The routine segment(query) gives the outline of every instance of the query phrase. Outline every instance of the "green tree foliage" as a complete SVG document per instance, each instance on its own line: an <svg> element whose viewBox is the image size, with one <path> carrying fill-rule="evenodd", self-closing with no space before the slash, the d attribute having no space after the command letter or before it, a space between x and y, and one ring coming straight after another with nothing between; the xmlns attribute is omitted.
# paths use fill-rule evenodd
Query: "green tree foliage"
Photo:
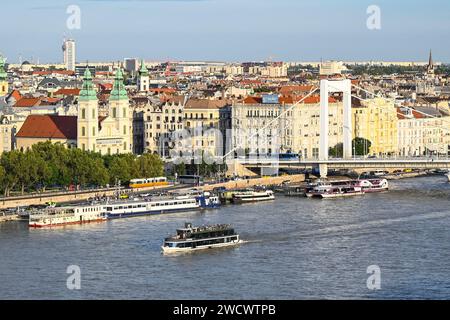
<svg viewBox="0 0 450 320"><path fill-rule="evenodd" d="M179 163L181 164L174 165L174 167L172 169L172 176L175 176L176 173L178 176L182 175L186 175L186 167L185 163Z"/></svg>
<svg viewBox="0 0 450 320"><path fill-rule="evenodd" d="M216 177L217 175L227 171L228 169L227 164L222 162L220 158L216 159L210 154L203 153L201 163L192 163L186 166L186 171L191 174L199 175L205 177Z"/></svg>
<svg viewBox="0 0 450 320"><path fill-rule="evenodd" d="M365 156L369 154L371 146L371 141L368 140L364 138L362 138L358 137L354 139L352 144L354 147L355 152L356 156Z"/></svg>
<svg viewBox="0 0 450 320"><path fill-rule="evenodd" d="M354 75L361 75L380 76L384 75L403 74L408 74L421 73L425 71L425 67L419 66L398 66L400 65L382 66L360 65L354 66L348 65L347 67L351 70L350 72Z"/></svg>
<svg viewBox="0 0 450 320"><path fill-rule="evenodd" d="M18 150L3 153L0 158L0 190L5 196L9 196L12 191L19 191L23 194L27 191L44 191L49 187L66 187L70 185L78 185L82 187L91 186L104 186L109 183L115 184L119 179L124 185L134 178L149 178L164 175L164 164L158 155L146 155L138 157L132 154L118 155L102 155L98 153L84 151L75 148L67 149L64 145L47 142L36 144L30 149L23 152Z"/></svg>
<svg viewBox="0 0 450 320"><path fill-rule="evenodd" d="M336 158L342 158L343 156L343 143L338 143L336 146L332 147L329 148L329 155Z"/></svg>
<svg viewBox="0 0 450 320"><path fill-rule="evenodd" d="M164 163L158 155L154 154L145 154L140 156L137 160L138 166L138 173L139 177L155 177L164 175Z"/></svg>
<svg viewBox="0 0 450 320"><path fill-rule="evenodd" d="M371 141L368 140L364 138L362 138L356 137L358 138L353 139L352 144L352 154L358 156L365 156L369 154L371 146ZM339 142L336 146L332 147L330 147L329 151L329 155L336 158L342 158L343 156L343 144Z"/></svg>

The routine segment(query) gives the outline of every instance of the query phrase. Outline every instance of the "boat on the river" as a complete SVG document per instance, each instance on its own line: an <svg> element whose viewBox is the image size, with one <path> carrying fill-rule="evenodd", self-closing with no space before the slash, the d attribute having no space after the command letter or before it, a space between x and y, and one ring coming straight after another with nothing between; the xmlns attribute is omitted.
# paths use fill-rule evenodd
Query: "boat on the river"
<svg viewBox="0 0 450 320"><path fill-rule="evenodd" d="M106 213L108 219L114 219L163 214L178 212L185 212L194 211L200 209L201 207L195 196L183 196L173 197L167 196L169 197L150 198L142 200L140 199L133 199L126 201L112 202L105 205Z"/></svg>
<svg viewBox="0 0 450 320"><path fill-rule="evenodd" d="M258 202L263 201L274 200L275 199L274 192L271 190L245 190L247 191L242 191L234 193L233 194L232 198L232 202L236 204L252 202Z"/></svg>
<svg viewBox="0 0 450 320"><path fill-rule="evenodd" d="M202 209L215 209L220 207L221 206L221 202L218 196L209 192L203 192L203 193L197 196L196 199Z"/></svg>
<svg viewBox="0 0 450 320"><path fill-rule="evenodd" d="M306 193L307 198L322 198L326 199L331 198L347 197L360 195L364 195L364 191L363 191L362 187L350 183L346 184L334 185L330 183L326 182L319 182L316 186L310 189Z"/></svg>
<svg viewBox="0 0 450 320"><path fill-rule="evenodd" d="M384 179L359 179L361 180L356 180L355 184L361 187L364 193L370 193L383 192L388 190L389 189L389 185L388 180Z"/></svg>
<svg viewBox="0 0 450 320"><path fill-rule="evenodd" d="M306 197L312 197L331 198L338 197L345 197L355 195L360 195L366 193L370 193L383 192L389 190L389 184L387 180L382 178L376 179L368 179L346 180L335 180L337 181L320 180L314 183L307 184L306 190Z"/></svg>
<svg viewBox="0 0 450 320"><path fill-rule="evenodd" d="M184 228L177 229L177 234L171 237L165 239L162 248L162 252L166 254L190 252L208 249L228 247L239 245L241 242L240 237L231 225L218 225L197 227L193 227L191 223L186 223Z"/></svg>
<svg viewBox="0 0 450 320"><path fill-rule="evenodd" d="M60 207L50 207L40 210L35 210L30 213L29 218L29 227L34 228L40 228L89 223L100 222L104 222L107 218L105 209L103 205L88 204L90 205Z"/></svg>

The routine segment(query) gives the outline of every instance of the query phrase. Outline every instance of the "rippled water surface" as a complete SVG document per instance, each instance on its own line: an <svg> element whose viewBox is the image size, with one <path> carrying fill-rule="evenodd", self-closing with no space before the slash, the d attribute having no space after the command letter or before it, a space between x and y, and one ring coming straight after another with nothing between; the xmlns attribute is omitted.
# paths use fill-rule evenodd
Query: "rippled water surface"
<svg viewBox="0 0 450 320"><path fill-rule="evenodd" d="M428 177L392 182L391 192L347 199L327 200L279 197L274 202L224 207L218 210L201 213L187 213L110 221L106 223L44 230L28 230L26 223L9 223L0 225L0 298L5 299L274 299L321 299L364 298L400 299L421 298L450 299L450 186L444 177ZM160 252L161 240L188 221L197 225L223 223L231 223L247 242L238 248L217 250L172 257L161 256ZM78 265L81 269L81 290L68 290L66 285L68 265ZM376 264L381 268L381 290L371 291L367 288L367 267Z"/></svg>

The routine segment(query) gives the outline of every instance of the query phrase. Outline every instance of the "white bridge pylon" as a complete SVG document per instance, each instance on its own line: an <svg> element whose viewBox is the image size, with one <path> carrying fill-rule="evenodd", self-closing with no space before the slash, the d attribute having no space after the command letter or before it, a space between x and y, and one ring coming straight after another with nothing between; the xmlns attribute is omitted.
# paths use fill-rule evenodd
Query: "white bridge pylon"
<svg viewBox="0 0 450 320"><path fill-rule="evenodd" d="M346 79L344 80L321 80L320 85L320 134L319 157L320 161L325 161L329 160L329 93L343 92L343 159L352 159L352 122L351 99L351 79Z"/></svg>

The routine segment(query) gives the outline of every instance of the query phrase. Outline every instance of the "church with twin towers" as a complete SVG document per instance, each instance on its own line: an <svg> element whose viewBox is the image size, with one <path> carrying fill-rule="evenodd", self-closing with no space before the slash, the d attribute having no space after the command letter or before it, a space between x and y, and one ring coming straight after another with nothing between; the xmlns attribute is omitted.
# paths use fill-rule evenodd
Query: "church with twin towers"
<svg viewBox="0 0 450 320"><path fill-rule="evenodd" d="M16 144L18 149L23 150L30 149L35 143L50 141L54 143L59 143L69 148L78 148L82 150L95 152L103 154L121 154L132 153L133 148L132 129L132 115L130 111L129 97L125 88L122 70L118 68L115 73L113 86L111 91L106 109L100 116L99 111L99 100L91 72L87 66L83 79L83 83L79 95L76 115L38 114L31 114L26 119L16 136Z"/></svg>
<svg viewBox="0 0 450 320"><path fill-rule="evenodd" d="M77 147L83 150L97 152L104 154L111 154L132 153L132 118L130 112L130 108L128 95L124 85L122 71L119 67L116 71L113 87L109 97L108 116L103 117L99 116L97 95L89 68L86 69L83 79L83 85L79 96L78 105L77 128Z"/></svg>

